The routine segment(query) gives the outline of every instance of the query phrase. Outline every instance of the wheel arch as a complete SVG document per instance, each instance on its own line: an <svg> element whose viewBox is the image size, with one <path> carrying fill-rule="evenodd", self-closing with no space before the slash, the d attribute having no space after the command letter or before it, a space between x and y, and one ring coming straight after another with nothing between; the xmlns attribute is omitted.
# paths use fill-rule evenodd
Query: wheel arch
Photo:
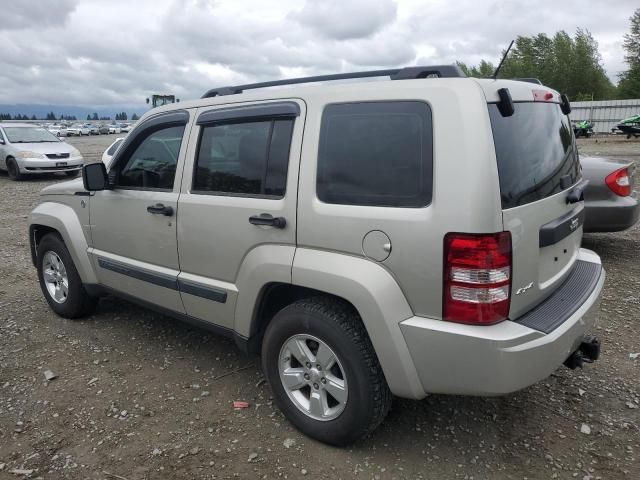
<svg viewBox="0 0 640 480"><path fill-rule="evenodd" d="M83 283L88 284L97 284L97 279L87 252L88 246L82 225L74 210L70 206L52 202L45 202L38 205L31 213L29 229L29 237L31 254L33 263L37 265L37 247L40 240L48 233L57 233L62 239L66 246Z"/></svg>
<svg viewBox="0 0 640 480"><path fill-rule="evenodd" d="M426 396L399 326L401 321L411 317L413 313L396 281L384 267L366 259L332 252L298 248L293 263L291 282L266 282L256 297L252 315L245 332L235 330L246 341L246 350L253 352L259 351L264 331L275 314L287 305L301 298L322 295L340 299L357 312L374 347L392 393L402 397L419 399Z"/></svg>

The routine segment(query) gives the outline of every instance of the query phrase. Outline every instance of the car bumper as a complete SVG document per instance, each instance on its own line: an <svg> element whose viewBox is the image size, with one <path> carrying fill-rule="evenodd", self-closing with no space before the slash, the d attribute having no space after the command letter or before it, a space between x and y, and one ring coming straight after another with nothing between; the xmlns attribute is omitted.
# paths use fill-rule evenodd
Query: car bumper
<svg viewBox="0 0 640 480"><path fill-rule="evenodd" d="M625 197L616 196L615 198L590 202L585 202L585 210L586 214L584 226L584 232L612 232L625 230L635 225L640 217L640 206L636 191L631 196Z"/></svg>
<svg viewBox="0 0 640 480"><path fill-rule="evenodd" d="M568 318L547 334L514 321L507 321L491 326L472 326L413 316L399 324L425 393L434 393L490 396L506 394L529 386L547 377L561 365L579 347L585 336L594 326L599 315L599 300L605 277L605 270L600 268L598 277L590 293L584 292L586 298ZM580 256L599 265L599 257L583 249Z"/></svg>
<svg viewBox="0 0 640 480"><path fill-rule="evenodd" d="M21 174L31 174L72 171L76 171L81 169L84 163L84 160L82 156L77 156L64 159L22 159L18 160L18 166Z"/></svg>

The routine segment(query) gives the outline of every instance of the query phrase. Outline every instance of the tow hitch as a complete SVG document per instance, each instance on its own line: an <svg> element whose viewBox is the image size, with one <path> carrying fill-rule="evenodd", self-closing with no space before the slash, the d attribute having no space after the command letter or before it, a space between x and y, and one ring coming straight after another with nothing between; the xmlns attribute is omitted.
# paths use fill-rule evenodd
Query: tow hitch
<svg viewBox="0 0 640 480"><path fill-rule="evenodd" d="M591 363L599 358L600 348L600 343L597 338L590 336L585 336L578 349L574 352L565 360L564 365L570 369L574 369L578 367L582 368L583 363Z"/></svg>

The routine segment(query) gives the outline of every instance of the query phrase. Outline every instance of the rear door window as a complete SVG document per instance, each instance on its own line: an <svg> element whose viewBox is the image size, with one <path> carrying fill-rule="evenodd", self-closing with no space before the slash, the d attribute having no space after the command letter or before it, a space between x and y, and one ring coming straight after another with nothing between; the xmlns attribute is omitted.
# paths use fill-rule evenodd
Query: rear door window
<svg viewBox="0 0 640 480"><path fill-rule="evenodd" d="M560 192L569 185L575 184L581 176L581 172L572 130L568 117L562 114L559 105L553 103L528 102L515 104L515 113L509 117L504 117L500 114L497 104L488 104L494 139L503 209L508 209L540 200ZM560 181L566 176L566 182Z"/></svg>
<svg viewBox="0 0 640 480"><path fill-rule="evenodd" d="M431 110L426 103L414 101L372 102L333 104L326 107L323 113L318 157L317 194L320 200L327 203L351 205L398 207L422 207L431 203L432 189L432 137Z"/></svg>
<svg viewBox="0 0 640 480"><path fill-rule="evenodd" d="M277 118L257 121L238 120L238 122L206 125L202 129L194 174L193 187L194 193L206 193L224 195L257 196L267 198L282 198L285 194L290 147L293 129L294 119L290 118L282 119Z"/></svg>

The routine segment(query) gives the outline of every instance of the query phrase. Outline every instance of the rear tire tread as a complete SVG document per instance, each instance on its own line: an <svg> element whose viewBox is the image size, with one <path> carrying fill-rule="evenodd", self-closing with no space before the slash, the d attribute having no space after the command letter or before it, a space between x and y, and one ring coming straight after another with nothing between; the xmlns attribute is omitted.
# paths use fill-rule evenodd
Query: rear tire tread
<svg viewBox="0 0 640 480"><path fill-rule="evenodd" d="M344 445L368 436L382 423L391 408L393 398L387 384L381 367L373 346L359 315L351 305L340 299L321 296L315 296L296 301L280 311L286 310L306 314L311 313L321 315L326 320L333 323L350 339L351 343L357 351L356 356L360 356L366 366L365 371L357 373L367 377L367 381L373 392L372 404L373 408L368 424L362 426L360 430L352 433L349 439L330 442L336 445Z"/></svg>

